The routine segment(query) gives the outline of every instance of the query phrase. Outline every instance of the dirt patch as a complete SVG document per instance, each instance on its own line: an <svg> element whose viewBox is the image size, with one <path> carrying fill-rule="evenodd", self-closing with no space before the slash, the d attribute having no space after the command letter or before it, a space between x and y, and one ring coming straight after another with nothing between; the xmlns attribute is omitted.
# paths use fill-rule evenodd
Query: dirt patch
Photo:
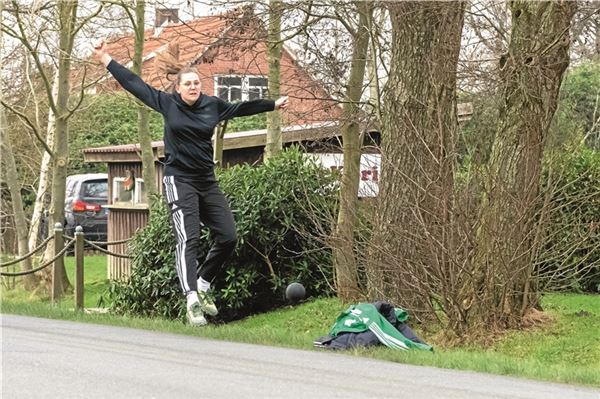
<svg viewBox="0 0 600 399"><path fill-rule="evenodd" d="M515 331L527 331L550 328L556 321L554 316L546 312L535 309L529 309L520 321L519 325L510 328L500 325L480 324L471 328L466 334L459 336L453 331L445 330L439 330L434 334L428 335L429 343L441 347L450 348L472 346L472 345L485 348L492 346L502 339L508 334Z"/></svg>
<svg viewBox="0 0 600 399"><path fill-rule="evenodd" d="M544 328L552 324L556 321L553 316L546 312L542 311L533 308L529 308L523 317L521 324L522 329L540 328Z"/></svg>

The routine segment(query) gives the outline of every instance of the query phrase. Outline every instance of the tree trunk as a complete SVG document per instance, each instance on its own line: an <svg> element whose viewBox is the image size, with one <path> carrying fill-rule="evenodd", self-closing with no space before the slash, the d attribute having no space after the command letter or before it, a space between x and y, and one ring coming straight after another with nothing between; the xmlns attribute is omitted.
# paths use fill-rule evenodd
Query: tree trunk
<svg viewBox="0 0 600 399"><path fill-rule="evenodd" d="M569 64L570 24L576 8L576 2L542 2L514 1L510 4L512 15L512 30L508 53L501 58L500 65L504 101L500 111L500 120L489 164L489 174L482 211L482 223L478 240L478 272L473 291L478 308L472 311L486 316L486 322L509 326L518 324L525 311L531 307L537 305L539 294L536 290L533 270L539 244L534 237L540 227L536 216L540 207L539 191L543 152L548 130L556 109L559 90L564 72Z"/></svg>
<svg viewBox="0 0 600 399"><path fill-rule="evenodd" d="M48 205L48 195L49 183L51 180L51 167L52 155L46 151L43 155L40 167L40 173L36 198L30 224L28 244L29 250L33 250L38 244L38 240L40 236L40 224L43 213ZM48 117L46 133L46 143L49 148L54 148L55 115L50 107ZM56 101L58 86L58 73L55 72L53 82L51 96ZM54 226L46 226L48 234Z"/></svg>
<svg viewBox="0 0 600 399"><path fill-rule="evenodd" d="M147 107L138 101L138 131L140 143L142 164L142 177L144 181L145 190L148 196L148 200L152 197L150 195L158 192L157 188L155 170L155 163L149 126L149 111ZM137 74L141 75L143 59L144 35L144 25L145 1L139 0L136 3L136 20L134 24L135 34L135 48L132 71Z"/></svg>
<svg viewBox="0 0 600 399"><path fill-rule="evenodd" d="M370 16L368 23L370 34L370 41L369 56L367 60L367 72L369 80L369 103L373 108L378 125L381 123L381 96L380 79L378 70L380 63L378 62L380 53L377 31L380 27L385 26L386 18L385 11L379 8L379 12L374 11L373 15Z"/></svg>
<svg viewBox="0 0 600 399"><path fill-rule="evenodd" d="M347 302L358 299L360 293L359 289L357 263L354 246L354 234L358 201L358 192L360 173L360 162L362 142L359 120L360 111L359 104L362 96L369 42L368 22L373 12L373 6L368 2L355 2L359 19L359 23L353 36L353 52L350 73L346 87L341 130L343 141L343 165L340 192L340 206L334 238L333 262L336 274L337 294L342 301Z"/></svg>
<svg viewBox="0 0 600 399"><path fill-rule="evenodd" d="M1 159L4 166L3 170L6 183L11 195L11 199L14 216L18 247L18 255L23 256L29 252L27 237L27 223L24 211L21 193L21 187L17 180L17 170L13 154L12 147L8 134L8 124L4 105L0 105L0 129ZM38 285L38 277L33 274L30 274L23 277L24 287L27 290L32 290ZM31 256L21 262L21 271L27 271L32 269ZM0 30L0 52L1 54L4 46L4 37ZM3 4L0 4L0 25L2 25L3 8ZM0 99L1 101L4 93L0 91ZM0 59L0 70L2 70L1 65L4 61Z"/></svg>
<svg viewBox="0 0 600 399"><path fill-rule="evenodd" d="M2 145L2 163L4 167L3 171L5 176L7 187L10 192L15 223L15 227L18 245L18 256L25 256L29 251L27 236L28 231L26 217L23 208L23 204L21 194L21 187L17 179L18 175L10 141L7 134L7 124L4 106L0 106L0 125ZM38 285L39 279L33 274L27 274L23 279L25 289L31 291ZM22 271L27 271L32 269L31 256L20 262Z"/></svg>
<svg viewBox="0 0 600 399"><path fill-rule="evenodd" d="M270 0L270 4L268 34L268 51L267 56L269 68L268 77L268 85L269 97L276 100L280 95L280 81L281 71L280 64L282 43L281 40L281 17L283 10L283 3L278 0ZM267 114L267 130L266 143L264 151L264 160L267 160L282 150L281 123L281 112L271 112Z"/></svg>
<svg viewBox="0 0 600 399"><path fill-rule="evenodd" d="M452 251L454 246L452 224L453 186L455 154L455 139L458 126L456 111L456 76L464 14L465 2L432 2L405 1L387 3L392 23L392 58L390 64L390 74L383 96L381 173L376 222L371 248L373 252L369 262L368 278L370 297L384 298L413 311L415 315L432 309L431 296L437 294L429 291L431 281L446 281L452 278Z"/></svg>
<svg viewBox="0 0 600 399"><path fill-rule="evenodd" d="M64 209L68 160L68 101L70 93L70 71L71 57L75 32L75 25L78 1L62 1L57 3L59 26L58 86L56 106L57 110L55 132L55 154L53 168L52 197L50 212L50 228L57 222L64 224ZM69 287L69 283L66 272L62 269L63 280L61 286L63 292Z"/></svg>

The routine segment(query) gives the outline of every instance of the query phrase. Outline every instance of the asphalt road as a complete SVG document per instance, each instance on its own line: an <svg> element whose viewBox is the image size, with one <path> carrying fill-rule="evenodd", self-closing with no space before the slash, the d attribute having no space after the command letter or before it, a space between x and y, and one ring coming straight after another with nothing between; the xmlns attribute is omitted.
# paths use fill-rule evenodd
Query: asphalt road
<svg viewBox="0 0 600 399"><path fill-rule="evenodd" d="M587 398L600 399L600 390L484 374L406 365L348 356L330 352L294 350L225 342L132 329L8 315L1 315L2 359L1 382L3 399L32 398L224 398L346 398L400 398L421 399L444 398L509 398L570 399Z"/></svg>

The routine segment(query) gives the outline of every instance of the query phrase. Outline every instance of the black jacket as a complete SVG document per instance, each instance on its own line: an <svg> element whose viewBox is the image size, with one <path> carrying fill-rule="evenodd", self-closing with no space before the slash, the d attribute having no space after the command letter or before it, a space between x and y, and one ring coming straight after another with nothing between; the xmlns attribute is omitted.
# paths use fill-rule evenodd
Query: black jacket
<svg viewBox="0 0 600 399"><path fill-rule="evenodd" d="M147 84L137 75L113 60L106 66L109 71L122 86L126 90L132 94L145 104L163 115L164 125L165 165L165 175L183 176L190 177L210 175L214 167L213 156L213 148L211 140L215 126L221 121L240 116L246 116L274 110L275 104L273 100L262 99L236 103L228 103L219 98L202 94L193 105L189 105L183 101L178 93L171 94L158 90Z"/></svg>

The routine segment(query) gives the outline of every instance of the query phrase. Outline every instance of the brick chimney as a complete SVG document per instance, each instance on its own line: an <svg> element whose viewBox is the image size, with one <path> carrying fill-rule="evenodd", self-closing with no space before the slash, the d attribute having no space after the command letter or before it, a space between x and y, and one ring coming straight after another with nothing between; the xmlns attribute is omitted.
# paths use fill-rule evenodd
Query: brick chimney
<svg viewBox="0 0 600 399"><path fill-rule="evenodd" d="M162 26L164 22L171 23L179 23L178 12L178 8L155 8L155 22L154 27L158 27Z"/></svg>

